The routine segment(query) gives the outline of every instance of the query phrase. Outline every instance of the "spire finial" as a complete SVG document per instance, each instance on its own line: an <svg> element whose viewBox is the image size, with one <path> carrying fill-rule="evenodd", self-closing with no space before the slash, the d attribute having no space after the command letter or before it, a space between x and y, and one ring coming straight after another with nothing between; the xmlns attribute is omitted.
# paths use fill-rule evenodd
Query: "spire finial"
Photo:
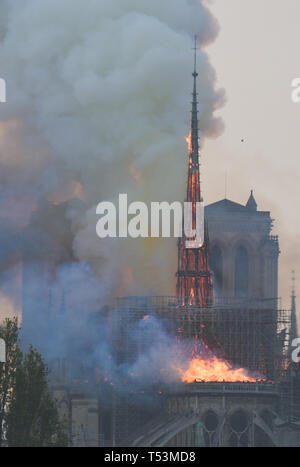
<svg viewBox="0 0 300 467"><path fill-rule="evenodd" d="M198 48L197 45L197 35L195 35L194 38L194 49L193 47L194 53L194 71L193 76L196 78L198 76L197 69L197 52Z"/></svg>

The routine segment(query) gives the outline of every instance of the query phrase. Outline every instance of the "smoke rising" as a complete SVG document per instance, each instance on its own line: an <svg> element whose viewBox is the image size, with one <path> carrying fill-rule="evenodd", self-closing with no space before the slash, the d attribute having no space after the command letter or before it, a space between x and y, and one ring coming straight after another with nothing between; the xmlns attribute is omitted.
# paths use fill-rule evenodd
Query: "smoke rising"
<svg viewBox="0 0 300 467"><path fill-rule="evenodd" d="M150 288L163 293L169 292L170 282L165 282L175 271L175 243L171 240L100 240L96 235L95 205L104 200L116 200L120 192L128 193L129 201L183 200L187 159L185 138L189 129L192 58L192 35L197 32L200 48L198 55L199 89L199 118L202 137L216 137L222 130L222 122L214 116L214 111L224 104L224 92L215 88L216 75L203 49L218 34L218 25L201 0L178 0L174 8L174 0L87 0L22 0L1 0L0 39L1 74L7 83L7 104L0 106L0 183L1 195L0 216L2 226L0 256L4 272L14 267L22 254L23 276L23 317L28 332L50 355L64 351L82 328L88 333L85 313L100 309L113 294L148 293ZM55 296L64 293L67 320L63 323L66 335L53 341L55 333L44 317L52 306L48 296L50 288ZM69 202L73 198L79 198L83 201ZM10 300L17 300L12 292Z"/></svg>

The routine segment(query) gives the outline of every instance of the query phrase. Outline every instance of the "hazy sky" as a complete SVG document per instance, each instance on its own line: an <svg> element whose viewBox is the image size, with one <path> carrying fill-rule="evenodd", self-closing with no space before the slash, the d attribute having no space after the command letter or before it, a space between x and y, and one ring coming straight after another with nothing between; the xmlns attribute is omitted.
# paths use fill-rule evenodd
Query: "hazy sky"
<svg viewBox="0 0 300 467"><path fill-rule="evenodd" d="M300 105L291 102L291 82L293 78L300 77L300 4L299 0L215 0L208 4L220 23L220 33L215 43L207 49L218 76L218 85L226 89L227 103L220 113L225 121L226 129L223 135L216 140L205 142L202 172L206 202L211 202L224 197L226 170L228 174L227 198L245 204L253 187L259 210L270 210L275 222L274 233L280 235L280 287L279 291L285 305L289 304L289 299L291 284L291 270L295 269L299 280L300 274L300 221L298 208L300 199L299 173L300 135L299 127L300 119Z"/></svg>

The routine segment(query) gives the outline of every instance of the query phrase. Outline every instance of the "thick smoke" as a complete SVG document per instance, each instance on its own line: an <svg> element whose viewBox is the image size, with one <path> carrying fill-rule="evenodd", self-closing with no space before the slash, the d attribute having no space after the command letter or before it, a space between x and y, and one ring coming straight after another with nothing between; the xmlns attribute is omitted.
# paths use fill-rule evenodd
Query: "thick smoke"
<svg viewBox="0 0 300 467"><path fill-rule="evenodd" d="M34 266L28 267L26 275L26 318L22 331L22 340L25 347L34 338L34 343L47 358L56 377L58 376L57 362L67 361L64 378L72 380L78 376L114 386L116 391L137 391L154 386L181 380L178 368L184 368L187 364L191 352L186 353L187 345L177 341L169 328L168 322L163 322L155 316L154 310L148 315L132 320L125 310L112 309L103 307L99 313L99 308L104 292L99 286L90 266L81 262L58 266L55 281L46 273L40 274L37 281L37 271ZM131 348L130 356L124 349Z"/></svg>
<svg viewBox="0 0 300 467"><path fill-rule="evenodd" d="M167 279L174 274L176 261L175 241L170 240L100 240L96 235L95 205L102 200L116 200L119 193L127 193L130 201L183 200L187 160L185 141L189 128L192 57L192 36L197 32L200 49L198 55L199 89L199 118L202 137L215 137L222 131L222 122L212 114L223 104L224 93L215 89L216 76L202 47L215 39L219 27L202 0L152 0L21 0L1 0L0 37L1 77L7 81L7 104L0 106L0 137L1 241L0 252L2 276L5 281L8 273L23 257L23 297L24 319L36 338L38 326L47 335L43 315L49 307L49 290L64 290L68 319L68 333L76 335L88 312L98 309L113 295L149 292L150 288L166 293L171 290ZM49 346L59 353L61 342L51 342L49 331ZM83 201L63 203L77 197Z"/></svg>

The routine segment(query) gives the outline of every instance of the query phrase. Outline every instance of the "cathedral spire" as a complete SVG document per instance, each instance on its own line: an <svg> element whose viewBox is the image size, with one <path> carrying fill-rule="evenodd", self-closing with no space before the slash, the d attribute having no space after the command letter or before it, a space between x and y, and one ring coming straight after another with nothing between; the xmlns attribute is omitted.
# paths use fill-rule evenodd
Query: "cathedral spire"
<svg viewBox="0 0 300 467"><path fill-rule="evenodd" d="M199 140L198 117L198 104L197 83L197 79L198 75L197 70L197 36L195 36L194 59L194 71L192 75L194 79L193 88L192 112L191 125L191 148L193 167L194 170L198 170L199 166Z"/></svg>
<svg viewBox="0 0 300 467"><path fill-rule="evenodd" d="M209 266L209 243L207 226L204 227L204 240L201 246L192 247L186 246L186 234L183 230L183 234L178 243L178 260L177 283L177 296L181 305L198 306L207 306L211 304L212 300L212 285L211 274ZM193 83L191 122L190 134L188 139L189 145L189 154L188 173L187 192L186 201L192 203L192 215L191 224L193 231L197 228L197 218L199 214L199 209L203 208L203 201L201 193L200 180L199 151L198 107L197 92L197 36L195 36Z"/></svg>
<svg viewBox="0 0 300 467"><path fill-rule="evenodd" d="M198 104L197 81L198 74L197 71L197 36L195 36L194 57L194 70L192 74L193 78L192 106L191 117L191 125L189 139L189 173L187 191L187 201L194 202L199 202L203 201L202 199L200 181L199 152L199 139L198 116Z"/></svg>

